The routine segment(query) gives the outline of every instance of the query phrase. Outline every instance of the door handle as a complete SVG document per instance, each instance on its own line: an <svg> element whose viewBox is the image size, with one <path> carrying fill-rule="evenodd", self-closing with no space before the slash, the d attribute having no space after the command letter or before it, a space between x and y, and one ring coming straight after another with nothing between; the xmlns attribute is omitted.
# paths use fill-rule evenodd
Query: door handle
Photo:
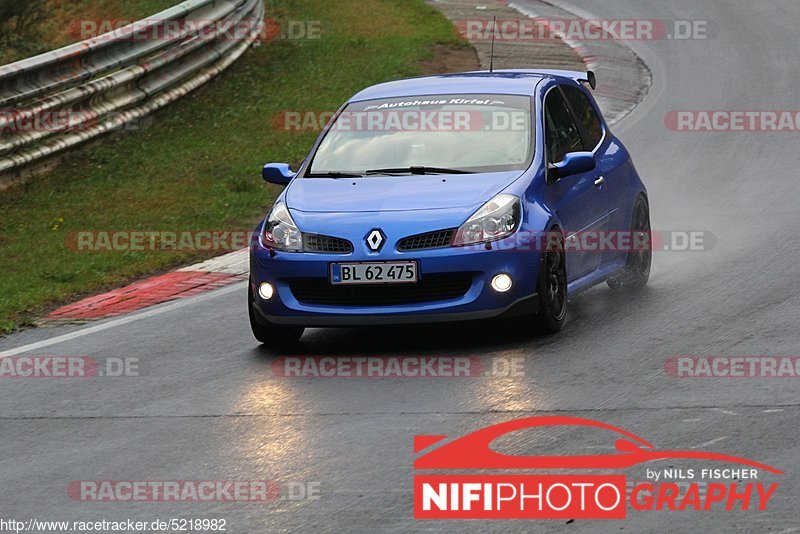
<svg viewBox="0 0 800 534"><path fill-rule="evenodd" d="M605 178L602 176L601 176L595 180L594 183L595 186L600 187L605 183Z"/></svg>

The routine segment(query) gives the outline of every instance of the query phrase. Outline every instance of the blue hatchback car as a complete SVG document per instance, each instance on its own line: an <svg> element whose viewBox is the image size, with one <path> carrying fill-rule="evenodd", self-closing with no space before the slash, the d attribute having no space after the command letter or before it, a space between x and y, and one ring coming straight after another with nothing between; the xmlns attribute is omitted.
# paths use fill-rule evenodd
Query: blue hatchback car
<svg viewBox="0 0 800 534"><path fill-rule="evenodd" d="M610 131L590 91L595 85L594 74L551 70L516 70L442 75L395 81L370 87L355 95L332 117L296 173L286 164L267 164L262 171L265 181L287 186L253 236L248 304L253 334L262 343L279 345L298 340L305 328L460 321L507 317L529 317L546 332L557 332L566 324L568 296L606 280L615 289L639 289L648 281L651 261L649 202L646 191L623 144Z"/></svg>

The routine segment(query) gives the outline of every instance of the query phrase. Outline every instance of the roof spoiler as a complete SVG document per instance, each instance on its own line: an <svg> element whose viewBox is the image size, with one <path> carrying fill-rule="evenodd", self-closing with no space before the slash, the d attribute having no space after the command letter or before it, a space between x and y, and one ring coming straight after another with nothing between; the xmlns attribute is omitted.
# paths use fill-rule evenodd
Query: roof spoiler
<svg viewBox="0 0 800 534"><path fill-rule="evenodd" d="M591 70L585 72L565 70L541 70L537 69L535 70L523 70L520 72L529 72L543 75L558 76L572 79L580 83L587 82L594 91L595 91L597 82L595 73Z"/></svg>
<svg viewBox="0 0 800 534"><path fill-rule="evenodd" d="M584 72L569 70L539 69L505 69L499 70L495 69L492 73L506 73L531 74L541 76L556 76L571 79L579 83L587 82L593 91L596 89L597 82L595 73L591 69ZM489 71L475 71L464 74L475 74L486 73Z"/></svg>
<svg viewBox="0 0 800 534"><path fill-rule="evenodd" d="M595 73L591 70L587 70L586 78L578 78L577 81L580 82L588 82L593 91L594 90L596 89L596 77Z"/></svg>

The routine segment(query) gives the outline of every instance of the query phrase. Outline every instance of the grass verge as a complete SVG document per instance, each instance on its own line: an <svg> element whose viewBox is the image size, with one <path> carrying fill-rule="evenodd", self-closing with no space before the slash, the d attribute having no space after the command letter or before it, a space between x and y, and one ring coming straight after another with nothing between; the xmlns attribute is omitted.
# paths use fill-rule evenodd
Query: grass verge
<svg viewBox="0 0 800 534"><path fill-rule="evenodd" d="M65 245L69 233L90 230L195 231L214 229L252 228L269 207L278 190L260 181L260 165L268 161L300 162L314 140L315 132L289 133L273 127L273 116L284 110L335 110L344 99L365 86L395 78L419 74L423 61L431 60L435 44L466 46L455 34L450 22L421 0L396 1L386 0L286 0L268 3L277 19L287 21L319 21L319 39L278 40L253 49L219 79L156 115L153 124L144 131L106 140L73 153L53 171L0 195L0 332L7 333L30 323L52 305L204 257L200 254L161 252L75 252Z"/></svg>

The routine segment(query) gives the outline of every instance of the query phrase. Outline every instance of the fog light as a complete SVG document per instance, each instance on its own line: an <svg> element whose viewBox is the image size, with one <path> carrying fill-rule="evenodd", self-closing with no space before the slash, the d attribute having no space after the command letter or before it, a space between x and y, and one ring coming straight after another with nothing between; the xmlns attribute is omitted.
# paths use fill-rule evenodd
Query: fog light
<svg viewBox="0 0 800 534"><path fill-rule="evenodd" d="M265 300L269 300L274 295L274 290L273 286L267 283L260 284L258 292L260 297Z"/></svg>
<svg viewBox="0 0 800 534"><path fill-rule="evenodd" d="M498 292L504 293L511 289L513 283L511 277L507 274L499 274L493 278L491 284L493 289Z"/></svg>

